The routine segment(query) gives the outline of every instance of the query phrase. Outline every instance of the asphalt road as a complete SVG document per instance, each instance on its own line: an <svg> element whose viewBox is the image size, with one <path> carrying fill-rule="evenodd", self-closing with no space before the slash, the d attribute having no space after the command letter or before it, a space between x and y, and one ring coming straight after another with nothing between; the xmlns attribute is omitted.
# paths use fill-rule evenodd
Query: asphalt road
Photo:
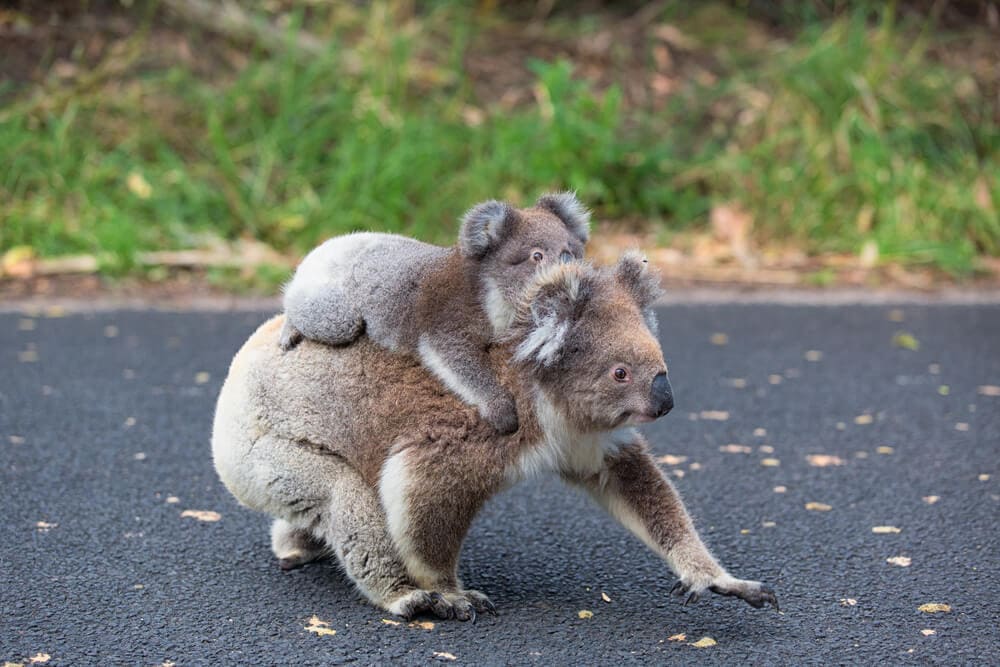
<svg viewBox="0 0 1000 667"><path fill-rule="evenodd" d="M461 571L467 584L490 594L500 613L473 623L435 622L433 629L383 622L387 615L362 603L331 561L282 574L269 553L268 519L237 505L214 476L208 445L214 401L233 353L266 314L116 312L58 317L0 314L0 663L48 659L50 665L422 663L435 660L482 664L997 664L1000 611L1000 396L989 396L1000 383L1000 306L903 306L901 323L891 307L700 306L665 307L660 321L678 407L646 430L656 454L687 458L681 464L666 464L708 544L735 576L765 580L777 590L783 612L756 610L738 601L712 596L688 608L668 596L674 581L666 566L585 498L550 479L521 485L494 500L476 522L466 543ZM907 331L920 343L917 351L892 346L895 332ZM337 632L323 635L305 629L314 615ZM182 516L186 510L217 512L217 522ZM927 603L947 604L948 612L919 611ZM691 645L705 636L718 643L705 649Z"/></svg>

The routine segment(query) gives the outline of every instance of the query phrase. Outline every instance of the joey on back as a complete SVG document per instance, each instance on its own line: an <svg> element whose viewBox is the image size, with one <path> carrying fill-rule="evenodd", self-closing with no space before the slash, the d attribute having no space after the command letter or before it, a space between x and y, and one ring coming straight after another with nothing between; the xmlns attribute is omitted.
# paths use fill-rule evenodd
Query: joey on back
<svg viewBox="0 0 1000 667"><path fill-rule="evenodd" d="M580 259L588 237L589 213L572 193L542 195L532 208L517 209L507 203L493 200L478 204L463 216L457 244L449 249L390 234L363 233L334 237L308 254L285 289L284 303L286 319L279 344L287 351L306 338L333 345L348 345L363 333L388 350L413 354L455 394L480 410L481 415L501 433L512 433L518 429L518 418L512 395L498 381L486 362L487 350L509 325L518 293L539 269L556 263Z"/></svg>

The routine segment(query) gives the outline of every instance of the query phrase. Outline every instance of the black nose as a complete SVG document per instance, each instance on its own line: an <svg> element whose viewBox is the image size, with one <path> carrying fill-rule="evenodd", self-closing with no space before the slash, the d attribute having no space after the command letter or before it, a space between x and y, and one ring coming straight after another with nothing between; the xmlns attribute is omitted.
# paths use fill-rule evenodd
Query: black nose
<svg viewBox="0 0 1000 667"><path fill-rule="evenodd" d="M657 417L665 415L674 407L674 400L671 386L666 373L660 373L654 377L651 389L651 405Z"/></svg>

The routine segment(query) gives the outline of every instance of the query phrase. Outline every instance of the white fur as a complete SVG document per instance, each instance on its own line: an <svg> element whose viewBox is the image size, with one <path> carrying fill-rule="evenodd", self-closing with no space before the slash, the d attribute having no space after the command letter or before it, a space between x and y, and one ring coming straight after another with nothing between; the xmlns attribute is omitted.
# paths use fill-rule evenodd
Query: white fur
<svg viewBox="0 0 1000 667"><path fill-rule="evenodd" d="M494 335L499 336L509 329L514 319L516 313L515 309L504 296L494 280L488 278L485 282L485 290L482 298L485 309L493 329Z"/></svg>
<svg viewBox="0 0 1000 667"><path fill-rule="evenodd" d="M584 475L599 474L604 468L605 457L633 439L631 430L596 434L580 433L570 425L563 414L542 391L536 393L535 410L543 436L539 443L526 449L517 461L504 472L508 483L513 484L525 478L553 472L563 472Z"/></svg>
<svg viewBox="0 0 1000 667"><path fill-rule="evenodd" d="M408 513L407 491L409 483L409 477L406 461L406 450L390 456L383 465L379 486L379 494L386 516L389 532L410 575L419 585L432 588L437 578L436 572L418 557L408 530L410 524Z"/></svg>
<svg viewBox="0 0 1000 667"><path fill-rule="evenodd" d="M433 347L428 341L426 335L420 337L418 344L418 352L423 366L429 370L445 384L447 388L457 395L468 404L481 407L485 402L484 398L472 388L462 382L458 376L448 365L446 361Z"/></svg>
<svg viewBox="0 0 1000 667"><path fill-rule="evenodd" d="M554 362L564 342L569 327L567 322L559 322L554 315L549 315L542 320L531 332L518 347L515 354L515 358L520 361L524 361L534 357L535 361L544 365L548 365Z"/></svg>

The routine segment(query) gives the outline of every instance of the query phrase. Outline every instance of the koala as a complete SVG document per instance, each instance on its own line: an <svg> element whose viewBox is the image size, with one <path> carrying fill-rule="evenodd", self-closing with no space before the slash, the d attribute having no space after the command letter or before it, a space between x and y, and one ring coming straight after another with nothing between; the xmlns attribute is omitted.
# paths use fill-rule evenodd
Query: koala
<svg viewBox="0 0 1000 667"><path fill-rule="evenodd" d="M614 267L596 269L583 262L547 265L528 282L515 305L508 328L487 356L493 372L515 399L522 427L514 434L500 434L411 356L396 354L362 337L349 347L330 347L307 341L283 354L277 343L283 323L281 315L262 325L235 356L219 397L212 432L213 461L222 482L242 504L273 516L272 548L283 570L329 555L335 556L360 592L375 606L408 619L421 613L467 621L496 608L485 593L466 587L457 575L459 552L472 521L489 497L529 477L550 473L583 490L665 561L680 579L672 590L692 603L708 591L741 598L753 606L779 605L772 589L760 582L735 578L724 569L703 544L677 492L656 464L635 425L657 419L672 410L673 394L660 346L650 327L650 312L659 284L638 255L627 255Z"/></svg>
<svg viewBox="0 0 1000 667"><path fill-rule="evenodd" d="M475 205L463 218L456 247L444 248L391 234L363 233L332 238L309 253L299 266L284 295L285 323L280 344L285 351L295 346L303 337L333 345L350 344L364 332L376 343L392 351L415 354L450 390L480 410L482 416L498 431L509 435L519 427L513 396L501 386L486 364L486 348L509 324L517 294L540 267L581 258L588 237L589 213L572 193L542 195L531 209L519 210L506 203L493 200Z"/></svg>

